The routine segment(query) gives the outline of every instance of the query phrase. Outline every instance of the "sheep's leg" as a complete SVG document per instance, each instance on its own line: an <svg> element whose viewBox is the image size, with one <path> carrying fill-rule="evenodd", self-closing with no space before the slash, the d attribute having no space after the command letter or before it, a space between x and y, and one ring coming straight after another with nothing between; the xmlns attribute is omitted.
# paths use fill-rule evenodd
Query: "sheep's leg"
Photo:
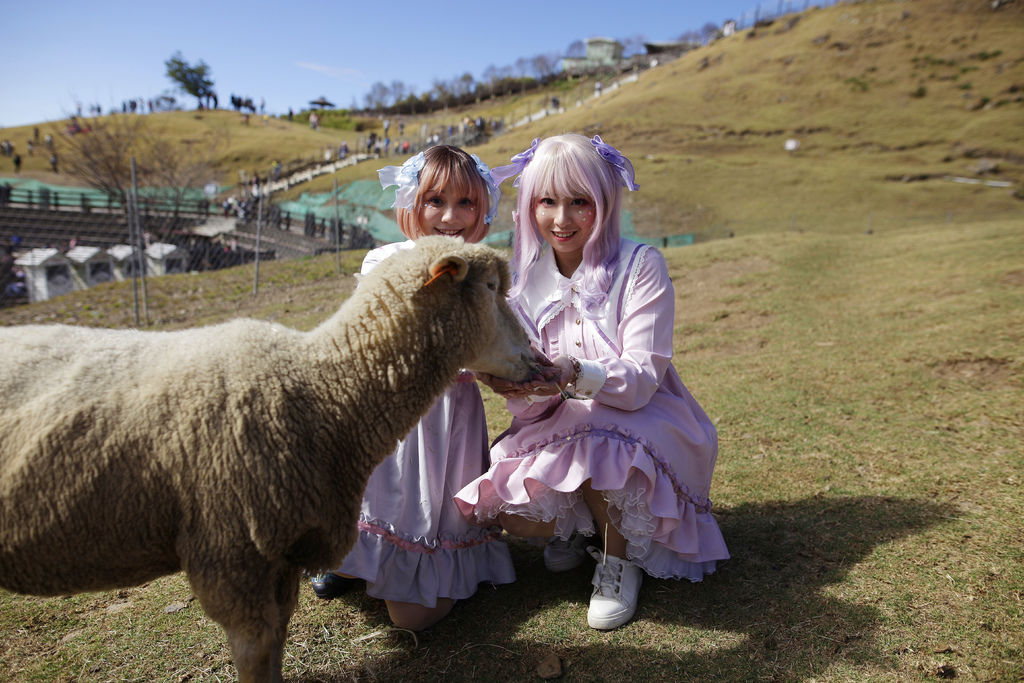
<svg viewBox="0 0 1024 683"><path fill-rule="evenodd" d="M279 573L275 596L277 600L278 622L277 635L271 655L273 668L280 673L283 663L283 654L288 632L288 624L296 606L299 591L301 571L298 569L286 565Z"/></svg>
<svg viewBox="0 0 1024 683"><path fill-rule="evenodd" d="M251 628L224 625L233 660L238 672L238 680L242 683L279 683L283 680L279 658L277 667L274 666L275 654L273 629L263 628L259 634L254 636Z"/></svg>
<svg viewBox="0 0 1024 683"><path fill-rule="evenodd" d="M272 681L276 683L282 680L281 666L288 622L297 601L299 578L299 571L283 563L277 567L251 556L245 572L229 571L223 567L211 568L201 574L190 572L189 577L193 590L207 614L224 628L239 679L243 683Z"/></svg>

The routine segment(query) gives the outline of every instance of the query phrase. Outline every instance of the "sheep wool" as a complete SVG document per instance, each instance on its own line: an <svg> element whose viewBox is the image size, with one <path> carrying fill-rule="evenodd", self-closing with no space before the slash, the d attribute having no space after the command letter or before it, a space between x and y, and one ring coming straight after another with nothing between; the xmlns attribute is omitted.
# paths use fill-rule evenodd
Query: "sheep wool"
<svg viewBox="0 0 1024 683"><path fill-rule="evenodd" d="M223 626L241 680L279 680L287 625L296 603L300 573L339 566L355 539L361 496L370 473L465 367L520 381L531 373L533 356L526 337L504 299L509 282L507 263L498 251L452 238L424 237L368 274L336 313L312 331L302 332L267 322L241 319L219 325L169 332L93 329L60 325L0 327L0 527L0 587L24 593L53 595L134 585L183 569L206 614Z"/></svg>

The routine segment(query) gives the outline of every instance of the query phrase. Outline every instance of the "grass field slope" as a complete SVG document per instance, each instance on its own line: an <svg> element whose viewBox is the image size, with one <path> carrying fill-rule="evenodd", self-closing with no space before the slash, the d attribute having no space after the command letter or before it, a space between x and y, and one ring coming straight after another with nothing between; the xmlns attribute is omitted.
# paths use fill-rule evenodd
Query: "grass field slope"
<svg viewBox="0 0 1024 683"><path fill-rule="evenodd" d="M450 122L466 115L488 117L540 108L553 93L566 105L565 112L510 130L474 150L491 165L504 163L536 137L570 131L601 135L631 156L642 190L626 197L638 232L650 235L696 234L698 239L787 231L860 232L940 219L950 222L1013 216L1024 206L1024 5L1007 2L994 9L991 2L940 0L849 2L782 18L767 26L741 32L646 71L594 99L591 85L565 83L548 91L449 113ZM373 163L342 171L338 179L373 178ZM314 191L329 191L332 179L324 178L311 184ZM785 149L788 139L800 143L793 153ZM507 227L509 209L499 217L499 226Z"/></svg>
<svg viewBox="0 0 1024 683"><path fill-rule="evenodd" d="M883 224L925 214L977 212L1010 213L1024 208L1024 7L1014 2L993 10L989 2L920 1L847 3L778 20L770 26L741 32L641 74L639 80L574 109L498 139L484 159L505 158L533 136L572 130L598 134L627 150L635 162L642 190L632 198L639 230L675 232L772 232L789 229L845 230L866 227L871 213ZM1007 180L1009 187L955 183L946 177ZM794 153L783 149L788 138L801 143Z"/></svg>
<svg viewBox="0 0 1024 683"><path fill-rule="evenodd" d="M1024 7L1019 0L994 4L988 0L879 0L845 3L783 17L766 26L740 32L649 70L594 99L591 81L555 83L547 90L485 101L476 106L405 119L407 132L447 125L468 116L518 118L558 94L566 111L511 129L474 150L489 164L501 164L536 137L567 131L599 134L633 158L642 190L628 198L638 232L652 236L693 232L701 239L732 235L799 230L860 231L936 219L951 221L1014 215L1024 207ZM363 131L311 130L303 123L253 117L247 126L234 111L160 113L149 117L167 136L184 141L202 139L214 132L230 141L218 160L222 183L238 183L239 171L266 173L275 160L310 159L346 139L352 149L372 130L381 131L379 118L359 119ZM293 188L288 196L329 190L335 180L372 179L382 162L371 161ZM24 156L25 172L50 178L46 155ZM16 143L32 136L30 126L1 131ZM500 216L499 227L508 227L510 201ZM787 139L800 143L796 151L785 151Z"/></svg>
<svg viewBox="0 0 1024 683"><path fill-rule="evenodd" d="M631 198L638 229L669 218L721 238L664 250L677 293L674 365L718 428L721 449L710 496L732 557L702 583L646 580L636 620L614 632L597 632L586 627L589 569L547 574L538 547L513 541L517 583L484 588L435 627L417 636L392 628L382 603L357 594L327 603L303 588L285 654L285 676L301 681L535 680L540 663L557 659L564 680L1024 681L1024 214L1017 192L1024 176L1024 132L1018 84L1024 83L1023 3L913 1L845 3L731 37L640 75L638 80L495 139L478 150L493 164L524 148L534 136L569 130L599 133L635 158L641 190ZM4 680L225 680L236 676L221 630L200 611L180 573L135 588L58 598L36 598L0 592L0 663ZM350 292L363 252L261 264L259 295L253 295L253 266L150 279L149 327L171 329L249 315L308 330L331 313ZM116 327L134 325L131 283L115 283L0 312L0 325L59 322ZM492 438L509 424L502 400L484 395ZM1011 182L1010 188L953 181L946 176ZM364 164L341 173L368 178L376 167ZM790 136L802 142L793 155L781 147ZM998 171L975 172L987 159ZM927 176L911 181L886 179L898 175Z"/></svg>

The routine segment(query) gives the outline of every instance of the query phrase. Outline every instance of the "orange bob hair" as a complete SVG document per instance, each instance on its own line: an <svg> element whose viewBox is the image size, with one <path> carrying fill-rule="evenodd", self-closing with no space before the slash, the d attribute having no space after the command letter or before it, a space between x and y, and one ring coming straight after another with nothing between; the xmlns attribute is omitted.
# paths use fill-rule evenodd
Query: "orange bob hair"
<svg viewBox="0 0 1024 683"><path fill-rule="evenodd" d="M424 198L428 193L449 190L469 199L476 209L477 221L464 235L466 242L477 242L485 237L490 227L484 222L490 200L485 182L478 172L475 161L463 150L450 145L438 145L427 149L424 154L424 165L420 171L416 198L412 209L396 208L397 221L402 233L412 240L428 234L421 228Z"/></svg>

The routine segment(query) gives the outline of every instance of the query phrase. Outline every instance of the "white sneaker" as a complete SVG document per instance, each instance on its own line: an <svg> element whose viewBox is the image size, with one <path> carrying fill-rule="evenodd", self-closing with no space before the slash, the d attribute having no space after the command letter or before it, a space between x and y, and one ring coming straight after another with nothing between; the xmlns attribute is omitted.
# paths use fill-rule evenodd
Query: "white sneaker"
<svg viewBox="0 0 1024 683"><path fill-rule="evenodd" d="M568 541L555 537L548 541L543 552L544 565L550 572L562 572L571 570L581 565L587 555L586 547L587 537L575 532Z"/></svg>
<svg viewBox="0 0 1024 683"><path fill-rule="evenodd" d="M638 595L642 581L643 571L631 562L611 555L606 555L601 551L594 548L587 549L598 562L592 581L594 587L588 611L588 623L591 628L602 630L614 629L628 622L634 615L637 607Z"/></svg>

